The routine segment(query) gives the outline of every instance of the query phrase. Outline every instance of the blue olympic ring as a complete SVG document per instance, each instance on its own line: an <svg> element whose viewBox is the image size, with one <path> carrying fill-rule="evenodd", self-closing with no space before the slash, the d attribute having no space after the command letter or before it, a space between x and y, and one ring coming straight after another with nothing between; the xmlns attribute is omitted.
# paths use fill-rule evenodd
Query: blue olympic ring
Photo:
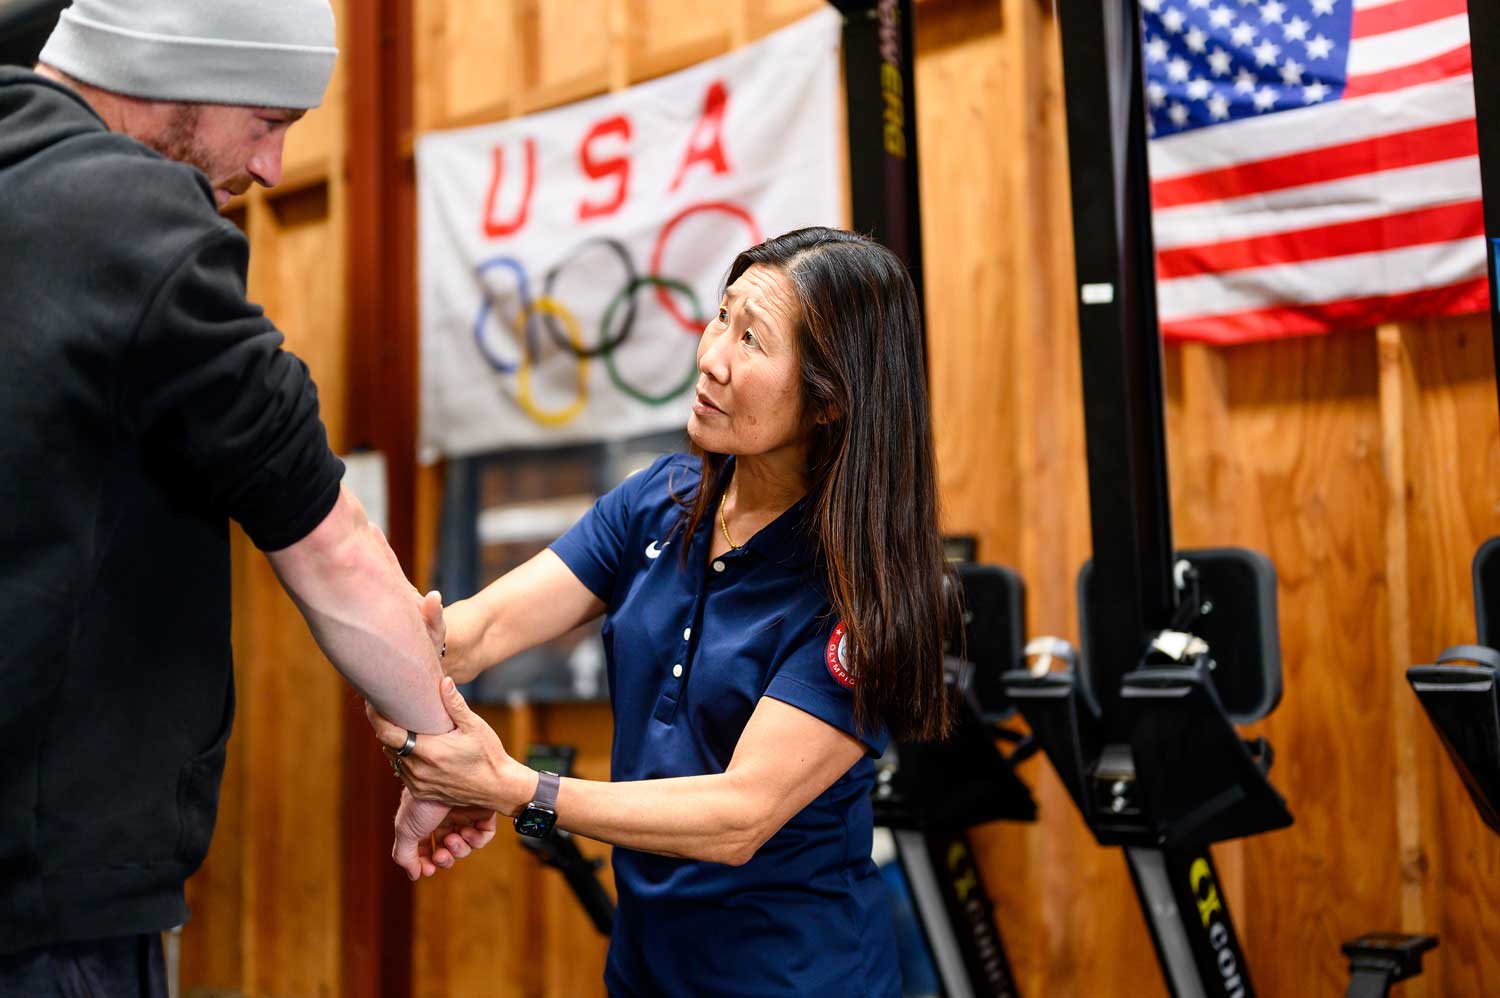
<svg viewBox="0 0 1500 998"><path fill-rule="evenodd" d="M521 302L520 313L526 315L526 337L527 361L536 364L538 353L536 335L533 326L534 312L526 270L519 260L508 256L496 256L479 264L475 269L474 274L483 291L482 305L472 328L472 335L481 354L489 365L501 373L516 373L519 363L508 361L493 352L485 337L485 328L494 307L494 299L483 276L492 269L499 267L510 271L515 277Z"/></svg>

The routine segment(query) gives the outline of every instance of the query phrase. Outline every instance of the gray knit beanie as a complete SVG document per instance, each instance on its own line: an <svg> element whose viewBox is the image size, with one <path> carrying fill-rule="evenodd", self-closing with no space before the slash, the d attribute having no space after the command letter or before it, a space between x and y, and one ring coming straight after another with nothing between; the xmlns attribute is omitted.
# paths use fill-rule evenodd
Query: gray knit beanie
<svg viewBox="0 0 1500 998"><path fill-rule="evenodd" d="M303 109L319 106L337 56L334 16L327 0L76 0L63 14L38 59L79 80L104 90L146 99Z"/></svg>

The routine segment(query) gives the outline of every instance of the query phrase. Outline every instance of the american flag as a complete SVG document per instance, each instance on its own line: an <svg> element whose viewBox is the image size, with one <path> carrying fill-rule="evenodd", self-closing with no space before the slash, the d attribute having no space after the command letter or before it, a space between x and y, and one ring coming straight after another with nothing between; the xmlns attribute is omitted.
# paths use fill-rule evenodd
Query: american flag
<svg viewBox="0 0 1500 998"><path fill-rule="evenodd" d="M1142 0L1159 312L1166 337L1226 343L1308 334L1418 317L1483 311L1488 299L1466 0Z"/></svg>

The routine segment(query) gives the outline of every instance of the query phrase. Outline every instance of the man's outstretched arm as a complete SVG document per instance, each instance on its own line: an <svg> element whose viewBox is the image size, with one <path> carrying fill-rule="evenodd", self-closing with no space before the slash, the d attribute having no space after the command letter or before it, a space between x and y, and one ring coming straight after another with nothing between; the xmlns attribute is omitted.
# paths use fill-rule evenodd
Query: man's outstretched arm
<svg viewBox="0 0 1500 998"><path fill-rule="evenodd" d="M299 608L320 648L349 684L396 723L421 734L441 733L453 729L438 688L443 672L421 611L422 597L412 588L379 528L370 522L357 498L343 486L331 511L311 533L289 547L266 553L281 582ZM411 879L434 872L488 842L494 833L493 815L486 820L458 820L443 804L404 797L396 817L393 857ZM429 835L442 834L442 848L430 850L424 846Z"/></svg>
<svg viewBox="0 0 1500 998"><path fill-rule="evenodd" d="M361 504L348 487L341 487L337 501L323 521L300 541L267 555L281 582L302 613L318 645L344 678L391 720L419 733L441 733L453 728L438 692L443 672L420 611L421 597L411 586L379 528L369 521Z"/></svg>

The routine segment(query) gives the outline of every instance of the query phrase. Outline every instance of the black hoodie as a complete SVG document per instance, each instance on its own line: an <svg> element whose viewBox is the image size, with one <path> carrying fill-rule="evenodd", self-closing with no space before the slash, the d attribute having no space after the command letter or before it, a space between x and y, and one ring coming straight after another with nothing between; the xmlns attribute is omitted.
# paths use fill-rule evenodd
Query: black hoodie
<svg viewBox="0 0 1500 998"><path fill-rule="evenodd" d="M0 68L0 953L58 942L157 931L186 919L182 883L201 863L212 831L233 708L228 518L237 519L260 548L272 551L300 540L327 515L337 496L343 466L329 451L305 364L280 349L281 334L245 296L247 240L217 212L207 177L107 128L78 94L28 71Z"/></svg>

